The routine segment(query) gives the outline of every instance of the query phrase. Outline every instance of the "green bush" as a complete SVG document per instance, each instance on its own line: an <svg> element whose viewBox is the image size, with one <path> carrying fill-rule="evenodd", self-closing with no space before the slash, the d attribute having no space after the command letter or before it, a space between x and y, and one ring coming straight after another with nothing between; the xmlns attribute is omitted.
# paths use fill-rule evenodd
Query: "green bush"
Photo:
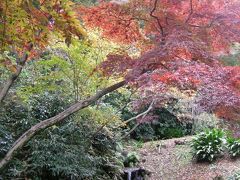
<svg viewBox="0 0 240 180"><path fill-rule="evenodd" d="M206 131L199 134L194 138L191 144L191 146L193 149L193 157L196 158L197 161L206 161L211 162L215 160L223 151L223 145L222 147L223 142L224 134L223 130L213 129L211 130L206 130Z"/></svg>
<svg viewBox="0 0 240 180"><path fill-rule="evenodd" d="M232 158L238 157L240 154L240 139L237 139L230 137L228 138L227 139L227 147L229 154Z"/></svg>
<svg viewBox="0 0 240 180"><path fill-rule="evenodd" d="M165 108L159 108L154 111L154 115L159 118L157 118L153 121L147 122L145 122L139 125L131 134L131 138L138 140L147 141L152 140L163 139L167 139L175 137L182 137L182 136L190 134L191 132L192 127L189 127L189 124L180 122L176 116L170 112ZM121 119L125 120L124 121L136 116L137 114L134 113L131 108L128 104L129 104L131 95L130 91L126 90L125 92L114 92L107 95L103 98L103 103L108 104L118 111L119 111ZM131 122L127 124L127 128L125 130L127 131L135 126L137 122L135 121L131 121ZM144 111L149 107L145 107Z"/></svg>
<svg viewBox="0 0 240 180"><path fill-rule="evenodd" d="M172 114L165 109L164 108L156 110L154 114L159 117L155 121L144 123L143 123L139 126L135 130L131 135L131 137L138 140L142 140L147 141L145 140L167 139L181 137L190 133L188 125L181 122ZM136 122L132 122L130 123L129 124L130 128L134 126Z"/></svg>
<svg viewBox="0 0 240 180"><path fill-rule="evenodd" d="M164 132L166 138L177 138L185 136L184 135L184 130L180 127L173 127L171 128L167 128Z"/></svg>
<svg viewBox="0 0 240 180"><path fill-rule="evenodd" d="M32 180L48 179L115 179L121 176L121 170L123 166L123 161L116 151L118 138L113 136L117 134L117 130L113 131L110 125L98 131L101 126L96 120L99 116L95 117L96 112L91 109L86 109L70 117L64 122L58 124L43 131L37 135L18 151L12 160L0 173L0 179L34 179ZM35 96L29 103L27 108L25 104L14 102L9 102L9 106L5 106L0 109L0 158L3 158L7 151L19 135L34 124L43 119L53 116L57 113L62 110L65 105L66 99L61 99L58 95L49 93L50 94L39 96ZM98 115L105 114L104 110L99 110Z"/></svg>
<svg viewBox="0 0 240 180"><path fill-rule="evenodd" d="M136 166L139 161L140 158L139 157L137 153L135 152L129 152L125 158L124 162L124 166L127 167L131 167Z"/></svg>

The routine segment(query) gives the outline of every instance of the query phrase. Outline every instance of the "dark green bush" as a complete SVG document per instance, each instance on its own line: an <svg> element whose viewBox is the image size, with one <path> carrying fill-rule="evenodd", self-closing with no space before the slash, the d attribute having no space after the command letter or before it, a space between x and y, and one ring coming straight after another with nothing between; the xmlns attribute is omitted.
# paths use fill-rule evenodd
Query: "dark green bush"
<svg viewBox="0 0 240 180"><path fill-rule="evenodd" d="M141 124L131 135L131 137L138 140L142 140L147 141L145 140L162 139L167 139L177 137L181 137L190 133L189 129L188 124L184 124L180 122L179 122L177 118L166 110L164 109L160 109L155 112L155 113L159 118L152 122L149 122ZM135 124L133 121L130 125L130 128L134 126Z"/></svg>
<svg viewBox="0 0 240 180"><path fill-rule="evenodd" d="M187 135L191 133L191 128L190 124L185 124L180 122L176 116L175 116L171 113L165 108L161 108L154 111L154 115L158 117L153 121L140 124L131 134L131 138L138 140L149 141L147 140L167 139L175 137L181 137L185 135ZM133 113L132 108L126 105L132 100L128 98L132 96L131 95L128 91L124 93L115 92L111 93L104 97L103 102L110 105L111 106L119 112L121 116L121 119L126 120L136 116L138 114ZM127 128L129 129L133 128L136 124L135 120L127 124Z"/></svg>
<svg viewBox="0 0 240 180"><path fill-rule="evenodd" d="M223 151L223 142L224 134L223 130L213 129L211 130L206 130L206 131L199 134L194 138L191 144L191 146L193 149L193 157L196 158L197 161L206 161L211 162L217 158Z"/></svg>
<svg viewBox="0 0 240 180"><path fill-rule="evenodd" d="M87 123L81 122L82 124L69 121L63 125L50 128L38 135L33 139L17 154L15 159L11 162L3 173L3 178L8 179L22 178L39 179L85 179L83 178L92 179L113 179L121 176L121 169L123 166L123 161L117 156L117 152L115 150L116 144L110 136L108 131L104 130L96 134L97 138L90 138L92 134L92 130L94 126Z"/></svg>
<svg viewBox="0 0 240 180"><path fill-rule="evenodd" d="M233 158L238 157L239 157L240 153L240 139L236 139L231 137L228 137L227 140L227 147L229 155Z"/></svg>
<svg viewBox="0 0 240 180"><path fill-rule="evenodd" d="M140 159L139 156L136 152L129 152L125 158L124 161L124 166L127 167L132 167L137 165L137 162L138 164Z"/></svg>
<svg viewBox="0 0 240 180"><path fill-rule="evenodd" d="M5 168L1 173L0 179L9 179L65 179L113 179L121 176L121 169L123 166L123 160L116 150L116 143L117 139L113 138L113 134L117 134L110 129L106 127L98 131L101 125L95 121L90 111L86 110L69 118L63 123L58 124L43 131L30 140L22 149L18 151L14 158ZM59 98L61 96L50 93L45 95L33 97L27 106L26 105L13 101L7 106L1 109L0 126L0 159L4 156L16 138L23 132L34 124L46 118L53 116L63 109L67 100Z"/></svg>

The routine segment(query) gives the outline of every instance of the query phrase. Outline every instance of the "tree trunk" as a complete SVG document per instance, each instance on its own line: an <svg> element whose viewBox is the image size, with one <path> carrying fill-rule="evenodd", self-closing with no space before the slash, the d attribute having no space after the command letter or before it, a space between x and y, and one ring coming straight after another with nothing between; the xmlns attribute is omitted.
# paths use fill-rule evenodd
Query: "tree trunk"
<svg viewBox="0 0 240 180"><path fill-rule="evenodd" d="M85 100L80 101L74 104L62 112L55 116L51 118L45 120L33 126L15 141L12 147L5 156L0 162L0 169L1 169L11 160L13 156L15 151L24 145L29 140L40 131L49 127L64 120L66 118L77 111L86 107L90 105L103 96L125 85L126 81L122 81L118 83L104 89L98 92L93 96Z"/></svg>
<svg viewBox="0 0 240 180"><path fill-rule="evenodd" d="M10 89L14 82L18 77L20 74L22 70L22 67L21 67L17 69L16 73L15 73L11 75L2 89L0 93L0 103L2 102L8 93L9 89Z"/></svg>
<svg viewBox="0 0 240 180"><path fill-rule="evenodd" d="M15 71L12 75L11 74L9 78L2 89L0 93L0 103L2 102L8 93L15 80L18 78L21 73L22 70L28 58L28 53L26 52L23 56L23 57L18 59L17 62L18 63L17 67L16 72ZM30 45L30 50L32 49L32 45Z"/></svg>

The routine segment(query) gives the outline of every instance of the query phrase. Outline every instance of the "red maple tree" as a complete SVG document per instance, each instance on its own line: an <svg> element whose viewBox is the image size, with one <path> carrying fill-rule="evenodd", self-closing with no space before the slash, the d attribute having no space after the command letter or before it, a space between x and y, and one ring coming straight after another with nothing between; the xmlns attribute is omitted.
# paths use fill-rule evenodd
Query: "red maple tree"
<svg viewBox="0 0 240 180"><path fill-rule="evenodd" d="M126 43L133 47L137 48L141 55L137 58L132 58L124 54L111 54L106 61L102 63L101 68L104 74L110 76L122 76L126 79L128 83L138 87L142 97L138 102L139 107L151 103L154 99L154 106L159 107L172 97L165 97L170 88L174 87L183 92L190 89L196 91L196 96L195 101L203 111L215 111L218 115L226 113L225 109L240 110L240 71L239 67L228 67L224 66L218 61L220 55L228 53L232 43L240 41L240 2L236 0L161 0L130 0L121 4L121 1L101 2L97 6L85 8L82 7L77 10L87 26L101 28L104 36L118 42Z"/></svg>

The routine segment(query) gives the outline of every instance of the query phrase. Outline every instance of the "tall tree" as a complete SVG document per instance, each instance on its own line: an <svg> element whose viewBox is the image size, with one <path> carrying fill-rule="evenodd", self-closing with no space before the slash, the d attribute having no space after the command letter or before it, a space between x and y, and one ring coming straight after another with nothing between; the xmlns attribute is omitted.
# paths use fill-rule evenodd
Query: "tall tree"
<svg viewBox="0 0 240 180"><path fill-rule="evenodd" d="M169 95L172 88L177 88L181 91L188 90L194 90L195 102L198 110L218 111L220 107L224 107L239 108L240 104L239 80L239 67L224 67L219 61L219 57L223 54L228 54L229 50L233 43L240 41L240 23L239 16L240 10L239 2L235 0L224 1L220 0L205 0L201 1L193 0L174 1L170 0L143 0L139 1L133 0L123 3L103 3L98 6L87 8L79 8L80 15L89 27L99 27L103 29L103 35L119 42L126 43L131 43L132 48L137 49L141 55L136 58L132 58L124 54L115 54L109 55L108 59L102 64L101 68L106 75L124 76L128 81L139 87L142 99L138 100L137 104L140 109L143 105L150 104L155 99L155 107L161 106L174 97Z"/></svg>

